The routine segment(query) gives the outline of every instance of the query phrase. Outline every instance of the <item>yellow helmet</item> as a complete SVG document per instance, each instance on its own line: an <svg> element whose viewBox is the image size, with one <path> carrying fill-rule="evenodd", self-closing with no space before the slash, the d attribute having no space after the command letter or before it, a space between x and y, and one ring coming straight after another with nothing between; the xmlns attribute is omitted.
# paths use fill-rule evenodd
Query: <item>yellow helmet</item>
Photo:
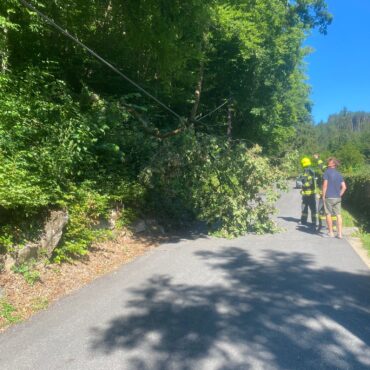
<svg viewBox="0 0 370 370"><path fill-rule="evenodd" d="M305 157L301 159L301 166L304 168L311 166L311 162L310 158L306 157Z"/></svg>

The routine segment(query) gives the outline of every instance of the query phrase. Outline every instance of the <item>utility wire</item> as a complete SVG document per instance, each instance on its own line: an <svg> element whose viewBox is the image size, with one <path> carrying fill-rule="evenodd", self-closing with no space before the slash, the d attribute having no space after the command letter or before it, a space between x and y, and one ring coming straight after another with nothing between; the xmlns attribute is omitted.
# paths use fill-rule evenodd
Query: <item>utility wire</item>
<svg viewBox="0 0 370 370"><path fill-rule="evenodd" d="M64 35L72 40L79 45L85 50L100 61L111 69L142 92L168 111L181 121L184 119L169 107L128 77L106 60L80 41L76 37L72 35L66 30L61 27L53 20L44 14L36 8L31 4L24 0L19 0L25 7L34 12L43 19L50 25L55 28ZM230 101L228 99L212 111L205 115L201 117L198 115L194 122L203 123L202 120L207 117L211 115L220 109Z"/></svg>
<svg viewBox="0 0 370 370"><path fill-rule="evenodd" d="M226 101L212 111L198 119L196 120L199 122L205 118L211 115L220 109L229 102L229 99L226 100Z"/></svg>
<svg viewBox="0 0 370 370"><path fill-rule="evenodd" d="M60 32L66 36L71 39L92 55L119 75L134 86L139 90L152 99L164 108L171 113L181 121L183 118L170 108L135 82L128 77L107 61L87 46L80 41L74 36L73 36L66 30L65 30L57 24L50 18L41 12L32 5L27 2L28 1L23 0L19 0L25 7L34 12L43 19L49 24L55 28Z"/></svg>

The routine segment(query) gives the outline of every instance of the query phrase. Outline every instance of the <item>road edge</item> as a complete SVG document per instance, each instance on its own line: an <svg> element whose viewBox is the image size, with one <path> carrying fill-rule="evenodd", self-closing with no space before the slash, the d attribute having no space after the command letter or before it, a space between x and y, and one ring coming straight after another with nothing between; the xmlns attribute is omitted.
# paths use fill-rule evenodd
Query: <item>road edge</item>
<svg viewBox="0 0 370 370"><path fill-rule="evenodd" d="M361 240L361 238L349 234L344 236L352 248L366 265L370 270L370 257L368 253L365 249Z"/></svg>

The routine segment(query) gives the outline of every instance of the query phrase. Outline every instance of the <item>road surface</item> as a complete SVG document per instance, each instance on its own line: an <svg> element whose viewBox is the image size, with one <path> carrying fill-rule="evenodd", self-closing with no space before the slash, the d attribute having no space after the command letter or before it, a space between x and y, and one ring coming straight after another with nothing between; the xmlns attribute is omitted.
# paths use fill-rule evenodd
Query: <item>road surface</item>
<svg viewBox="0 0 370 370"><path fill-rule="evenodd" d="M370 370L370 275L368 269L345 240L323 238L297 228L300 198L298 190L293 190L279 201L280 214L276 219L287 230L279 234L262 236L250 235L233 240L216 239L207 237L179 240L162 245L112 274L99 279L74 294L60 300L49 309L36 315L30 320L12 328L0 336L0 369L5 370L81 369L164 370L235 370L255 369L268 370L341 369Z"/></svg>

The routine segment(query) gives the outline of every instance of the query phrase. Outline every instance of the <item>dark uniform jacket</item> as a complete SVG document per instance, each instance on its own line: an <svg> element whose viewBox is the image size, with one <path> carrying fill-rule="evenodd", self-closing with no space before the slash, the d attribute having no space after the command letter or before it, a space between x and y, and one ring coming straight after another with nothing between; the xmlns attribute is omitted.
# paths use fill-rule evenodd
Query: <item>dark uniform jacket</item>
<svg viewBox="0 0 370 370"><path fill-rule="evenodd" d="M315 173L312 168L309 167L304 170L304 172L302 176L302 188L301 192L302 196L308 196L315 195L317 192L317 187Z"/></svg>

